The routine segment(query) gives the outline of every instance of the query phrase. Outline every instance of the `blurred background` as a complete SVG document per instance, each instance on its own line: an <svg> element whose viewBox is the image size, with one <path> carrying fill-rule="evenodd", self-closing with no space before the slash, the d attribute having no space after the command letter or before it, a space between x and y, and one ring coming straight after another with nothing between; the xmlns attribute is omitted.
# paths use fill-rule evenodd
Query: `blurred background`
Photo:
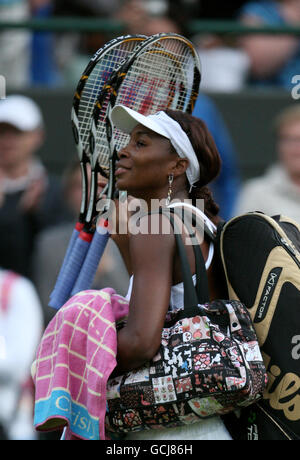
<svg viewBox="0 0 300 460"><path fill-rule="evenodd" d="M70 124L70 109L74 90L79 77L92 54L108 40L126 32L154 33L158 31L177 31L190 38L198 49L202 63L202 92L209 93L225 120L235 145L241 174L243 180L262 172L268 162L273 158L274 144L270 120L275 113L283 107L295 101L291 94L293 75L300 74L298 36L280 35L245 35L240 33L244 24L250 25L299 26L299 1L263 1L251 2L240 0L229 1L225 3L214 0L112 0L108 2L104 0L0 0L0 21L6 23L10 21L31 24L34 29L0 28L0 72L6 79L6 93L16 92L28 95L38 102L45 118L46 138L38 153L50 172L61 174L65 166L75 153ZM281 6L285 3L296 4L297 13L290 12L291 19L280 18L276 13L270 12L272 4ZM298 57L286 78L276 78L298 46ZM55 32L38 30L39 19L45 25L48 18ZM77 32L90 18L91 24L85 31ZM285 43L282 51L278 49L277 42L288 40L292 43ZM73 24L68 21L71 16Z"/></svg>
<svg viewBox="0 0 300 460"><path fill-rule="evenodd" d="M239 212L258 209L271 214L283 213L300 221L300 0L231 1L199 0L0 0L0 307L0 437L13 439L36 438L32 426L31 388L28 384L28 365L32 362L39 337L55 312L48 308L47 301L55 280L79 209L81 188L80 175L70 120L71 105L76 85L91 56L110 39L126 33L142 33L148 35L159 32L177 32L189 38L198 50L202 66L201 91L193 113L206 122L213 135L221 155L223 164L222 173L212 186L222 217L227 219ZM116 249L111 245L97 275L94 288L112 286L122 294L126 293L128 278ZM8 346L20 337L18 328L23 331L28 354L24 357L21 345L17 348L9 359ZM23 374L16 381L15 370L26 358L28 364ZM1 411L1 394L10 403ZM29 321L15 326L22 318L19 309ZM36 299L30 302L14 300L32 296ZM7 388L14 388L14 395L6 396ZM12 272L18 275L17 279L6 276Z"/></svg>

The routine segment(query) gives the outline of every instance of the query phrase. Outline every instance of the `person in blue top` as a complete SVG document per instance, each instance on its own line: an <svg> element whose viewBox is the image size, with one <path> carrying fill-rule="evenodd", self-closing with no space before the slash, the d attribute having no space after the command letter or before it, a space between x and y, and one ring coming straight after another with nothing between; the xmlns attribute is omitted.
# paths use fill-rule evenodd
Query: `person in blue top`
<svg viewBox="0 0 300 460"><path fill-rule="evenodd" d="M220 174L210 185L212 191L215 199L218 203L220 208L220 214L223 219L227 220L233 216L236 200L240 190L240 174L235 147L229 131L225 122L219 110L213 100L202 92L198 97L193 112L193 116L202 119L206 124L213 137L221 157L222 163L222 168Z"/></svg>
<svg viewBox="0 0 300 460"><path fill-rule="evenodd" d="M54 87L62 84L62 77L60 74L55 55L55 36L52 32L38 31L34 31L32 35L31 50L31 61L30 72L31 84L34 86L41 86ZM53 4L52 0L31 0L31 12L33 18L45 18L43 19L51 18L53 10Z"/></svg>
<svg viewBox="0 0 300 460"><path fill-rule="evenodd" d="M265 87L280 87L289 90L294 86L292 80L293 76L300 74L300 41L299 37L290 35L268 35L257 34L241 37L241 45L249 56L251 62L250 79L249 83ZM241 9L239 13L240 21L244 24L251 26L255 25L294 26L300 26L300 0L266 0L262 1L255 1L246 3Z"/></svg>

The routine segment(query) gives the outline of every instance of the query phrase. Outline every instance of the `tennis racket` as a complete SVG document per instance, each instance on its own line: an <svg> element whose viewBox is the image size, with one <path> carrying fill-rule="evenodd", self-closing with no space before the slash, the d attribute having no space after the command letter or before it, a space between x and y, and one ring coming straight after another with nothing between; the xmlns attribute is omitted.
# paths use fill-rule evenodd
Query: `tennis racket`
<svg viewBox="0 0 300 460"><path fill-rule="evenodd" d="M92 233L79 233L83 230L86 219L88 200L88 169L92 160L89 147L90 127L91 119L95 102L103 86L113 71L119 63L123 61L139 42L146 38L144 35L127 35L113 39L97 51L91 59L83 73L76 88L75 94L73 100L71 115L72 129L81 169L82 185L82 197L79 217L72 234L53 292L51 293L49 306L56 308L63 304L68 297L69 291L78 275L84 256L87 250L92 237ZM75 243L80 235L82 250L80 253L82 258L76 258L77 263L72 265L70 274L70 266L68 262Z"/></svg>
<svg viewBox="0 0 300 460"><path fill-rule="evenodd" d="M133 53L112 74L100 93L95 105L91 127L92 176L100 172L109 178L106 204L103 208L103 213L109 214L109 208L114 192L114 167L118 151L129 142L129 136L113 126L110 119L110 113L115 104L122 104L145 115L169 108L186 111L191 113L198 95L201 77L199 57L191 42L177 34L157 34L144 41L136 47ZM94 237L76 283L71 294L90 287L107 242L109 233L102 215L100 214ZM92 188L86 220L91 223L97 214L96 207L96 190Z"/></svg>

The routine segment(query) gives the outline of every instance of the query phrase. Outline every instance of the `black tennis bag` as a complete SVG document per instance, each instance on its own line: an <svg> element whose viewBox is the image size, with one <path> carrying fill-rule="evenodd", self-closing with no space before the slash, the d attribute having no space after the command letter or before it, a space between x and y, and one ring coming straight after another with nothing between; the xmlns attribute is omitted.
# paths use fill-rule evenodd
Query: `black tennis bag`
<svg viewBox="0 0 300 460"><path fill-rule="evenodd" d="M270 217L260 212L254 212L235 217L223 225L220 231L219 247L230 298L239 300L247 306L255 328L268 374L268 384L262 399L251 407L243 409L239 414L226 416L224 420L234 439L249 439L267 440L300 439L300 226L292 220L283 216Z"/></svg>

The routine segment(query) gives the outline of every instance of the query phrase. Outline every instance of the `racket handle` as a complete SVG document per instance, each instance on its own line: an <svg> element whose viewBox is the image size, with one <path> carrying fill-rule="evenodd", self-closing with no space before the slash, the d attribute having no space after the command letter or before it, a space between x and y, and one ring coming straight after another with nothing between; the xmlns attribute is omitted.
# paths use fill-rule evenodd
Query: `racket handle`
<svg viewBox="0 0 300 460"><path fill-rule="evenodd" d="M72 291L72 296L79 292L83 290L90 289L93 281L101 258L103 254L109 238L109 232L105 226L99 225L94 235L91 243L86 257L76 282Z"/></svg>
<svg viewBox="0 0 300 460"><path fill-rule="evenodd" d="M51 294L50 295L50 300L54 294L57 288L58 289L66 266L72 250L76 240L79 235L81 230L83 230L84 224L79 222L77 222L71 236L62 265L59 272L54 288Z"/></svg>
<svg viewBox="0 0 300 460"><path fill-rule="evenodd" d="M61 281L58 287L49 302L49 306L58 310L69 298L74 285L79 274L83 263L90 245L93 235L84 231L81 231L74 245L65 268Z"/></svg>

